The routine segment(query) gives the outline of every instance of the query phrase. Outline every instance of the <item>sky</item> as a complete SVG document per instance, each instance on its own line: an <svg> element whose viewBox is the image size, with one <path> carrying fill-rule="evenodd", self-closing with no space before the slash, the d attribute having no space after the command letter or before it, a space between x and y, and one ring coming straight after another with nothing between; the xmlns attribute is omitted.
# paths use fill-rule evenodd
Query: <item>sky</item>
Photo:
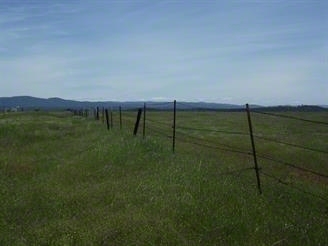
<svg viewBox="0 0 328 246"><path fill-rule="evenodd" d="M168 101L175 99L179 101L200 101L237 104L254 103L264 105L273 105L328 104L328 0L259 0L255 1L237 0L204 1L192 0L149 1L73 0L0 0L0 95L4 97L26 95L45 98L54 97L77 100L99 101L124 101L145 100Z"/></svg>

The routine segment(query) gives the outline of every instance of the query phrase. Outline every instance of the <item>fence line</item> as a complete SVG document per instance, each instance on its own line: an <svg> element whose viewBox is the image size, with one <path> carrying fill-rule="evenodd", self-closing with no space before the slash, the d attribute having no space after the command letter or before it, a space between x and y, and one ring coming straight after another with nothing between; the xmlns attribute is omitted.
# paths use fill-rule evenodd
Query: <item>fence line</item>
<svg viewBox="0 0 328 246"><path fill-rule="evenodd" d="M181 130L190 131L199 131L219 133L234 135L238 135L245 136L249 134L242 132L224 131L202 128L196 128L177 125L177 136L176 140L183 143L190 144L204 148L223 151L250 156L251 155L250 150L241 150L233 146L218 143L218 140L212 140L196 137L181 131ZM320 199L319 202L328 201L327 197L308 191L296 186L298 184L294 184L276 176L263 169L263 167L259 169L261 175L267 177L264 181L275 183L275 181L289 189L291 189L303 194L312 198ZM154 133L154 135L158 134L159 137L168 138L172 138L171 126L171 122L161 122L152 119L148 119L150 115L148 113L146 121L148 121L155 124L146 124L147 129L151 130L150 134ZM279 163L286 166L324 178L328 178L328 175L309 169L297 166L297 165L259 153L257 158ZM294 147L319 153L327 154L327 151L307 147L270 138L254 135L254 137L262 140L279 144L283 144L287 146ZM238 175L245 174L249 171L254 170L254 167L247 167L229 171L223 171L216 174L217 176L234 175L232 178L238 177ZM70 154L73 158L68 161L74 161L74 158L78 158L81 153L85 153L94 149L101 144L105 144L103 137L101 140L94 143L85 148ZM135 121L135 116L131 114L127 115L123 115L124 122L132 123L131 126L132 128ZM34 160L32 161L53 160L58 162L61 159L54 157L48 157ZM248 186L244 188L247 195L252 192L252 189L248 189L249 183L247 178L246 182ZM167 130L157 126L167 126ZM268 199L263 199L265 203L269 203ZM313 209L317 210L320 208L315 208ZM293 221L293 218L288 220ZM90 117L90 113L89 115L85 117ZM99 139L98 137L93 140ZM265 188L265 182L263 187ZM295 226L298 226L295 222ZM270 179L274 181L269 181Z"/></svg>
<svg viewBox="0 0 328 246"><path fill-rule="evenodd" d="M216 140L211 140L193 136L180 130L191 131L210 132L245 136L249 134L239 131L231 131L217 130L202 128L183 126L177 125L177 134L176 141L204 148L224 151L226 152L240 154L247 156L251 156L251 151L242 149L229 145L220 143ZM282 160L259 151L256 156L260 159L279 164L294 169L311 174L324 179L328 179L328 174L322 173L308 168L302 167L300 163L297 165L288 161ZM149 119L150 114L147 114L147 121L155 124L147 124L146 126L150 133L165 138L173 138L171 130L172 125L171 121L163 122L157 120ZM315 197L328 202L328 198L302 189L297 187L293 183L284 181L284 180L265 170L264 171L262 166L259 170L260 174L281 184L289 188L313 197ZM328 154L328 151L318 149L282 141L275 139L254 134L254 137L261 140L284 145L318 153ZM77 158L81 153L85 153L95 148L101 144L105 143L104 139L94 138L92 140L93 144L87 144L87 147L68 154L72 156L72 159ZM309 120L296 117L282 116L279 114L273 114L264 112L250 111L256 113L273 116L292 119L313 124L328 125L326 122ZM74 115L88 118L92 117L92 111L95 113L99 121L101 109L96 111L83 109L72 112ZM254 169L254 167L247 167L240 169L218 173L217 176L226 175L231 175ZM49 156L45 157L32 159L30 160L36 162L49 161L58 161L61 159L56 156ZM131 123L131 128L135 121L135 115L131 113L132 114L124 114L123 117L124 122ZM157 126L167 126L167 129ZM106 109L102 111L106 112Z"/></svg>
<svg viewBox="0 0 328 246"><path fill-rule="evenodd" d="M181 125L180 121L176 126L176 135L171 131L172 127L172 121L163 121L151 119L152 115L148 113L147 120L144 116L144 129L147 129L147 133L156 136L164 138L170 138L173 142L176 141L183 143L190 144L204 148L223 151L248 156L252 156L251 149L244 149L229 145L229 144L220 143L216 140L206 139L194 136L185 132L206 132L232 135L247 136L250 134L242 131L228 131L216 129L193 127ZM328 178L328 175L311 169L299 166L284 160L281 160L259 151L257 155L259 159L269 161L298 170L323 178ZM259 135L255 133L254 138L264 141L288 146L317 153L328 154L328 151L309 147L287 142L272 138ZM327 122L305 119L298 117L290 116L286 115L269 113L256 110L249 110L250 113L260 114L289 119L296 120L313 124L328 125ZM124 122L128 122L132 127L135 121L135 115L129 114L128 115L124 114L122 117ZM163 108L150 107L156 104L144 105L144 113L148 110L163 110ZM258 173L267 177L272 178L276 176L267 173L260 167L258 167ZM186 107L194 108L192 104L178 102L177 105L182 105ZM157 106L175 105L171 102L166 102L164 103L156 103ZM284 185L290 185L279 179L275 179ZM137 110L141 108L131 108L133 107L127 109L128 111ZM254 167L249 167L244 170L254 170ZM235 172L233 171L225 173L227 174ZM167 110L174 110L172 109L164 109ZM243 169L236 171L242 171Z"/></svg>
<svg viewBox="0 0 328 246"><path fill-rule="evenodd" d="M211 141L208 139L204 139L190 135L180 131L179 130L201 131L223 133L227 134L248 135L243 132L228 131L224 131L202 128L197 128L181 126L177 126L177 130L178 135L177 140L181 142L188 143L198 146L203 147L237 153L241 154L250 155L250 151L241 149L234 146L224 144L220 144L215 141ZM287 161L276 158L259 152L258 156L259 158L277 163L281 165L287 166L304 172L310 173L316 176L323 178L328 178L328 174L321 173L311 169L302 167L294 164ZM322 150L317 149L295 144L289 143L258 135L254 135L254 137L262 140L285 145L293 147L311 151L326 154L328 154L328 151ZM161 136L168 138L173 138L168 133L164 131L167 129L160 128L155 126L149 127L147 124L147 128ZM84 117L89 117L90 115L88 112L93 110L85 109L72 111L74 115L78 115ZM281 117L295 119L316 124L326 124L326 123L319 121L306 120L301 118L286 116L284 115ZM125 115L123 120L133 123L135 118L131 115ZM252 111L252 112L280 117L280 114L273 114L264 112ZM157 124L166 125L166 123L149 119L146 120ZM81 150L81 153L87 150Z"/></svg>

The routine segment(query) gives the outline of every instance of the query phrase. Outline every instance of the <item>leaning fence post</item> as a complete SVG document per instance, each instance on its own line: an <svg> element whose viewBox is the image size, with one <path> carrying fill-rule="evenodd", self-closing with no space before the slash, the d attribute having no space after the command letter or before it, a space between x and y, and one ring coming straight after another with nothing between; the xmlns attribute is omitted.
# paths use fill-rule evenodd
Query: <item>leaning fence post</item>
<svg viewBox="0 0 328 246"><path fill-rule="evenodd" d="M108 109L106 109L105 112L106 116L107 130L109 130L109 122Z"/></svg>
<svg viewBox="0 0 328 246"><path fill-rule="evenodd" d="M254 168L256 173L257 183L259 194L262 194L260 178L259 171L259 167L258 167L256 151L254 139L253 132L251 117L250 112L249 104L246 104L246 108L248 120L250 136L254 161Z"/></svg>
<svg viewBox="0 0 328 246"><path fill-rule="evenodd" d="M175 152L175 146L176 130L176 100L174 100L174 107L173 122L173 127L172 125L173 130L172 145L172 150L174 154Z"/></svg>
<svg viewBox="0 0 328 246"><path fill-rule="evenodd" d="M146 103L144 103L144 105L143 112L144 110L143 119L143 138L145 138L145 134L146 122Z"/></svg>
<svg viewBox="0 0 328 246"><path fill-rule="evenodd" d="M133 133L136 137L138 129L141 116L142 111L141 107L138 111L137 119L135 124L134 133Z"/></svg>

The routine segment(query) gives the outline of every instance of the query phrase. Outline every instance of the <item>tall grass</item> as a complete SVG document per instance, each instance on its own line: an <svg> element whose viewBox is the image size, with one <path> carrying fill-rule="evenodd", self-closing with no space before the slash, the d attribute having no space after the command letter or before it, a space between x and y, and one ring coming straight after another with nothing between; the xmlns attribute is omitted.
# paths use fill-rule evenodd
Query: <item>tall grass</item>
<svg viewBox="0 0 328 246"><path fill-rule="evenodd" d="M287 174L284 180L294 178L293 187L262 176L264 195L257 194L254 170L245 168L254 166L250 156L204 148L183 142L177 142L177 153L172 155L170 139L162 136L156 137L148 128L146 139L132 136L133 127L124 121L123 130L119 131L118 126L109 132L101 122L59 113L20 113L0 115L0 200L0 245L328 245L328 203L312 194L327 198L328 190L324 180L312 180L306 176L289 176L291 170L261 162L261 166L274 175ZM215 128L245 131L242 114L207 114L183 113L178 120L178 125L187 124L194 127ZM249 139L236 139L232 136L214 135L209 133L189 132L195 136L245 148L249 148ZM259 118L254 128L268 134L275 134L270 124L265 125L265 119ZM148 117L161 122L170 122L168 114L152 112ZM310 141L310 136L281 121L281 127L287 128L286 134L294 131ZM260 145L260 151L281 151L272 145ZM327 148L327 142L316 139L313 145L319 148ZM313 163L309 166L323 172L327 170L325 165ZM169 135L172 129L163 125L163 131ZM287 152L281 152L284 158L293 158ZM325 132L321 129L311 133Z"/></svg>

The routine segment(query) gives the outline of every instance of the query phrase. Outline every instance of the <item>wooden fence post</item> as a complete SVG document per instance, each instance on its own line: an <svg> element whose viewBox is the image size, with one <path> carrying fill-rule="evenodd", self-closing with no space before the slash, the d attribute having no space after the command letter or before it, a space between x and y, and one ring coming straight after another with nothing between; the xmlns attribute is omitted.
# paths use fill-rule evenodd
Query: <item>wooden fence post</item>
<svg viewBox="0 0 328 246"><path fill-rule="evenodd" d="M96 110L96 120L99 120L99 107L97 107Z"/></svg>
<svg viewBox="0 0 328 246"><path fill-rule="evenodd" d="M254 168L256 173L257 183L259 194L262 194L260 178L259 171L259 167L258 167L256 151L254 138L253 134L253 130L251 118L249 105L247 104L246 103L246 108L248 121L249 127L250 137L252 148L253 155L254 161Z"/></svg>
<svg viewBox="0 0 328 246"><path fill-rule="evenodd" d="M136 137L138 129L139 125L142 112L142 111L141 107L138 111L137 119L135 125L134 132L133 133Z"/></svg>
<svg viewBox="0 0 328 246"><path fill-rule="evenodd" d="M174 154L175 152L175 142L176 138L175 140L176 136L176 100L174 100L174 107L173 122L173 127L172 125L173 130L172 145L172 150Z"/></svg>
<svg viewBox="0 0 328 246"><path fill-rule="evenodd" d="M110 127L109 126L109 122L108 109L106 109L105 111L106 117L107 129L108 131Z"/></svg>
<svg viewBox="0 0 328 246"><path fill-rule="evenodd" d="M144 109L143 120L143 138L145 138L145 134L146 122L146 103L144 103L144 107L143 111Z"/></svg>

